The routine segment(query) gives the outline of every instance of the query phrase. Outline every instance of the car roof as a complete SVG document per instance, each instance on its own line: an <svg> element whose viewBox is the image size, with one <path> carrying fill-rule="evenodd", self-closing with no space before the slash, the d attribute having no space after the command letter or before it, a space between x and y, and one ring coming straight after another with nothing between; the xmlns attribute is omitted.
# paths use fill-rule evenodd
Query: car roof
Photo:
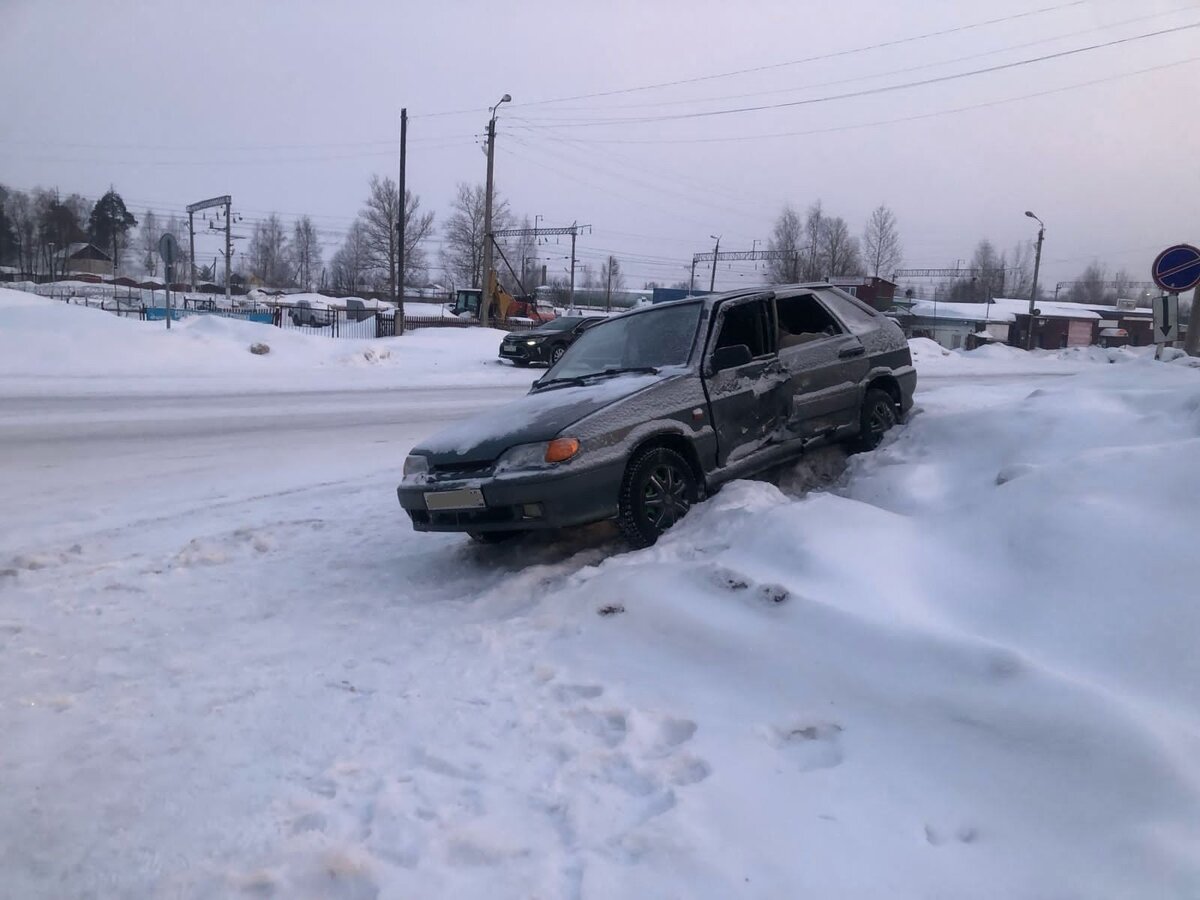
<svg viewBox="0 0 1200 900"><path fill-rule="evenodd" d="M820 289L829 289L833 287L829 282L809 282L781 285L766 285L750 288L742 288L730 291L692 296L631 310L630 313L636 313L648 309L653 309L689 303L701 302L711 306L730 300L760 295L771 294L778 296L801 291L808 291Z"/></svg>

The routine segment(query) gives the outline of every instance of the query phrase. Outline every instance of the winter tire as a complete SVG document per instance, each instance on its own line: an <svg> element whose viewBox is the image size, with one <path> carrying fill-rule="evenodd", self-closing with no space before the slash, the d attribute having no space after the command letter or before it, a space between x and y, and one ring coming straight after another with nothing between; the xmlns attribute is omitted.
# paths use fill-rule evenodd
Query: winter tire
<svg viewBox="0 0 1200 900"><path fill-rule="evenodd" d="M881 389L873 388L866 392L860 416L860 431L855 441L857 449L867 451L877 448L882 441L884 434L898 423L898 415L895 401L889 393Z"/></svg>
<svg viewBox="0 0 1200 900"><path fill-rule="evenodd" d="M660 535L681 519L699 498L697 479L690 464L678 452L660 447L642 451L632 459L627 468L619 500L618 527L628 543L636 549L653 545Z"/></svg>

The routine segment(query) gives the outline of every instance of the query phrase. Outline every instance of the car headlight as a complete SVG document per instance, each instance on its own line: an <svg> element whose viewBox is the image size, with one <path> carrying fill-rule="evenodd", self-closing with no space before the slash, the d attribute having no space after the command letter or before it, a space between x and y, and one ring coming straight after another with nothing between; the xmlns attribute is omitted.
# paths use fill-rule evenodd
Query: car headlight
<svg viewBox="0 0 1200 900"><path fill-rule="evenodd" d="M495 472L524 469L546 469L571 460L579 454L580 444L578 440L573 438L558 438L548 442L519 445L511 448L501 455L496 464Z"/></svg>
<svg viewBox="0 0 1200 900"><path fill-rule="evenodd" d="M535 339L528 339L525 343L529 346L533 346L538 345L539 341Z"/></svg>
<svg viewBox="0 0 1200 900"><path fill-rule="evenodd" d="M406 457L403 468L403 475L405 479L414 478L427 474L429 470L428 461L428 457L421 455L410 455Z"/></svg>

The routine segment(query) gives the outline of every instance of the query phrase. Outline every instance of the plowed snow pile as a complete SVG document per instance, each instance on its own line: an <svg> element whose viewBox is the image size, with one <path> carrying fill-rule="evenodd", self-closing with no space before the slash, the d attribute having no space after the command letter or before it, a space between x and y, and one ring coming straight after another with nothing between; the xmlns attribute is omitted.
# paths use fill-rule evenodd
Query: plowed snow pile
<svg viewBox="0 0 1200 900"><path fill-rule="evenodd" d="M171 330L76 307L0 304L0 728L0 894L6 897L549 898L1195 899L1200 896L1200 602L1195 548L1200 519L1200 371L1122 351L948 353L914 341L922 380L914 413L878 450L851 458L821 450L777 480L728 484L649 550L628 553L604 526L478 548L460 536L413 534L393 495L405 452L436 429L519 396L533 375L494 365L496 335L425 331L392 341L341 341L210 319ZM512 382L460 391L495 370ZM364 349L391 349L381 362L358 364ZM253 339L273 345L266 358L247 352ZM143 397L163 381L178 393Z"/></svg>
<svg viewBox="0 0 1200 900"><path fill-rule="evenodd" d="M173 323L168 332L163 321L145 322L104 311L0 288L0 374L9 389L43 393L56 389L75 392L124 390L145 393L179 389L190 382L201 388L251 390L313 386L347 387L397 384L416 386L425 383L490 384L502 379L526 385L535 377L498 361L497 349L504 332L491 329L418 329L403 337L372 340L333 338L320 333L302 333L253 322L215 316L192 316ZM271 352L259 357L248 350L255 343L267 344Z"/></svg>
<svg viewBox="0 0 1200 900"><path fill-rule="evenodd" d="M611 689L587 707L597 716L626 721L630 705L670 716L687 741L649 752L598 751L594 774L633 771L647 796L628 800L629 814L668 807L674 811L604 850L640 864L605 881L597 896L648 896L667 883L682 896L957 897L1200 897L1200 615L1194 545L1200 510L1200 378L1145 361L1063 380L982 409L962 395L929 401L893 443L854 460L840 489L795 501L768 484L739 483L722 492L651 550L606 561L533 614L554 636L547 658Z"/></svg>

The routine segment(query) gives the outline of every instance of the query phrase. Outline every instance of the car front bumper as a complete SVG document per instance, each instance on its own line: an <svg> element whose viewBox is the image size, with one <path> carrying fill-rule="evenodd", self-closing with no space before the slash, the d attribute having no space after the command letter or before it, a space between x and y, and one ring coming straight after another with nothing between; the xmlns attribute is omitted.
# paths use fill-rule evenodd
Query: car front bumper
<svg viewBox="0 0 1200 900"><path fill-rule="evenodd" d="M912 365L895 370L894 374L900 387L901 399L901 414L907 413L912 408L917 380L917 371Z"/></svg>
<svg viewBox="0 0 1200 900"><path fill-rule="evenodd" d="M624 475L624 460L618 459L612 462L580 468L522 473L506 473L498 476L437 481L423 484L403 481L397 488L398 501L410 516L415 530L441 532L476 532L549 529L602 521L616 516L621 482ZM474 488L482 492L485 506L466 509L429 509L426 494Z"/></svg>
<svg viewBox="0 0 1200 900"><path fill-rule="evenodd" d="M505 359L516 362L536 363L545 362L544 351L545 344L540 343L530 346L522 339L514 344L505 340L500 346L498 355L501 359Z"/></svg>

